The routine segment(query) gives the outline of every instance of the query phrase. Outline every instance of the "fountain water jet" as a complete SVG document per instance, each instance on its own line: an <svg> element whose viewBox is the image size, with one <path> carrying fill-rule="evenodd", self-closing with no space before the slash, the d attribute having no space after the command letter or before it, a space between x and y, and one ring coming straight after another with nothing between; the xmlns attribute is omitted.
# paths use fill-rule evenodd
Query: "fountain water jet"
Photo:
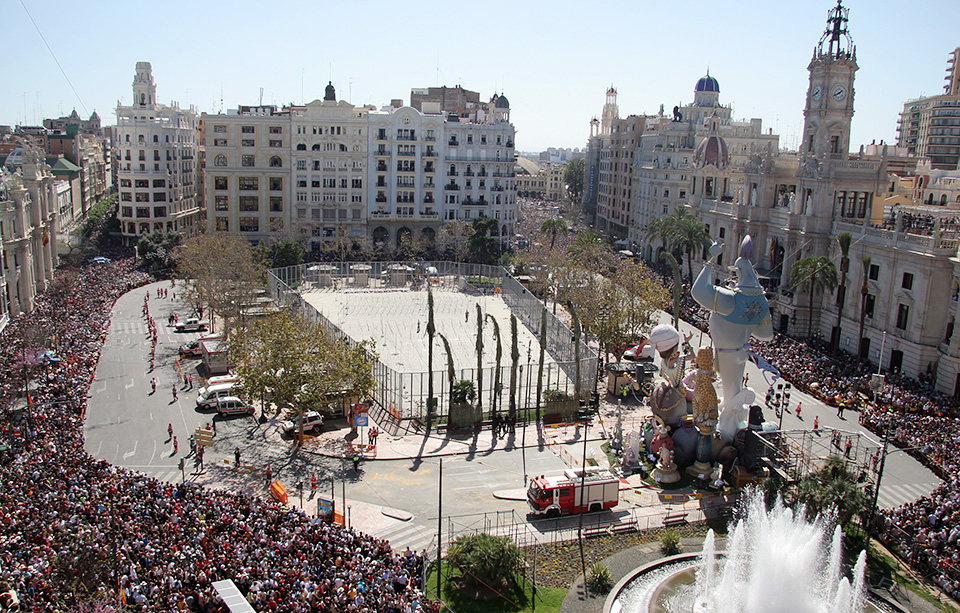
<svg viewBox="0 0 960 613"><path fill-rule="evenodd" d="M739 520L731 533L726 554L718 564L713 530L708 532L702 553L694 565L675 566L653 585L645 585L639 574L618 591L607 607L611 613L656 612L669 613L694 611L698 613L770 612L785 613L855 613L878 610L866 602L864 577L866 566L866 552L861 552L853 571L852 580L841 576L842 533L838 526L831 531L834 517L819 517L812 522L805 521L803 507L795 512L778 502L768 513L765 507L762 494L758 489L747 496L744 517Z"/></svg>

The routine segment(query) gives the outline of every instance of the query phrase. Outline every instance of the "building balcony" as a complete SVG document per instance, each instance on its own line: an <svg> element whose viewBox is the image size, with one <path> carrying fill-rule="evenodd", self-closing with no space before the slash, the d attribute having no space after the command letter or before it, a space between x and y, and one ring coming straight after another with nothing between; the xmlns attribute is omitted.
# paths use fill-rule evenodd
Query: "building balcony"
<svg viewBox="0 0 960 613"><path fill-rule="evenodd" d="M424 172L432 173L435 172L435 168L433 166L428 164L424 168Z"/></svg>
<svg viewBox="0 0 960 613"><path fill-rule="evenodd" d="M396 185L398 188L405 189L415 189L415 184L407 182L398 181Z"/></svg>
<svg viewBox="0 0 960 613"><path fill-rule="evenodd" d="M436 137L432 136L425 137L424 141L434 142L436 141Z"/></svg>
<svg viewBox="0 0 960 613"><path fill-rule="evenodd" d="M387 202L387 198L384 196L378 196L375 198L375 202L380 203L385 203Z"/></svg>
<svg viewBox="0 0 960 613"><path fill-rule="evenodd" d="M475 173L469 170L468 170L463 173L465 177L470 177L475 176Z"/></svg>
<svg viewBox="0 0 960 613"><path fill-rule="evenodd" d="M397 135L396 140L411 141L413 141L417 140L415 136L416 135L409 135L401 136Z"/></svg>
<svg viewBox="0 0 960 613"><path fill-rule="evenodd" d="M477 174L478 177L487 177L488 175L489 174L485 171L479 171Z"/></svg>
<svg viewBox="0 0 960 613"><path fill-rule="evenodd" d="M439 215L439 213L434 211L426 210L428 211L423 211L420 213L421 217L430 218L437 218Z"/></svg>
<svg viewBox="0 0 960 613"><path fill-rule="evenodd" d="M446 190L450 190L457 191L461 189L459 185L452 183L445 185L444 188Z"/></svg>
<svg viewBox="0 0 960 613"><path fill-rule="evenodd" d="M387 166L385 162L381 161L377 164L376 170L379 171L383 172L387 171Z"/></svg>
<svg viewBox="0 0 960 613"><path fill-rule="evenodd" d="M447 176L449 177L453 176L457 176L460 174L455 170L451 170L447 172Z"/></svg>
<svg viewBox="0 0 960 613"><path fill-rule="evenodd" d="M512 140L507 140L506 145L506 147L511 148L515 145L514 144Z"/></svg>
<svg viewBox="0 0 960 613"><path fill-rule="evenodd" d="M384 148L380 148L374 152L375 157L376 156L389 156L390 152Z"/></svg>
<svg viewBox="0 0 960 613"><path fill-rule="evenodd" d="M494 186L490 188L490 191L501 192L505 191L504 190L504 187L500 186Z"/></svg>
<svg viewBox="0 0 960 613"><path fill-rule="evenodd" d="M434 199L431 197L425 197L423 201L424 204L432 204L434 203Z"/></svg>
<svg viewBox="0 0 960 613"><path fill-rule="evenodd" d="M416 152L414 151L400 151L396 154L399 156L408 157L416 156Z"/></svg>
<svg viewBox="0 0 960 613"><path fill-rule="evenodd" d="M425 157L438 157L438 153L436 151L430 150L426 150L428 151L423 152L422 156Z"/></svg>
<svg viewBox="0 0 960 613"><path fill-rule="evenodd" d="M457 140L455 139L451 139L448 141L448 145L451 146L458 146L459 144Z"/></svg>

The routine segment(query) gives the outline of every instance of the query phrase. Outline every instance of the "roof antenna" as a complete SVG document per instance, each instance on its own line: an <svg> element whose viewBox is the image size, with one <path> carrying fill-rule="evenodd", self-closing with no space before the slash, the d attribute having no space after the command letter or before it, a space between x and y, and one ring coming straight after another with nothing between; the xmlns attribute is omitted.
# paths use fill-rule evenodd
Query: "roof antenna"
<svg viewBox="0 0 960 613"><path fill-rule="evenodd" d="M259 105L257 106L262 106L262 104L264 89L262 86L260 89L259 101Z"/></svg>

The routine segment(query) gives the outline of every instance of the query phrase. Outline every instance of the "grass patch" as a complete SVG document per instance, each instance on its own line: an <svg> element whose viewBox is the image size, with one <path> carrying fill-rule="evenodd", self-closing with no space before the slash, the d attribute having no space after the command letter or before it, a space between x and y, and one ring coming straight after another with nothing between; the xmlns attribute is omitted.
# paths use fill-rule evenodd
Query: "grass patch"
<svg viewBox="0 0 960 613"><path fill-rule="evenodd" d="M520 578L517 587L499 594L492 591L483 594L469 593L461 590L457 581L461 574L460 570L448 564L443 564L443 577L441 583L442 596L441 600L458 613L516 613L534 611L530 585ZM537 612L552 613L559 613L563 601L569 589L545 587L541 585L538 589L535 608ZM436 590L437 580L435 562L428 570L426 592L427 598L436 599Z"/></svg>

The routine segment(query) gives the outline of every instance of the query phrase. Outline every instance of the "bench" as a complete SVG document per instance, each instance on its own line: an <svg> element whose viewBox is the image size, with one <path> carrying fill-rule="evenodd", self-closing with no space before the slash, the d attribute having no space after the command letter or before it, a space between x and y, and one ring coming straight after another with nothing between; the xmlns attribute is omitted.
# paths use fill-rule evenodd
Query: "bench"
<svg viewBox="0 0 960 613"><path fill-rule="evenodd" d="M685 525L688 523L686 518L687 516L687 512L672 512L663 517L663 524L665 527L669 527Z"/></svg>
<svg viewBox="0 0 960 613"><path fill-rule="evenodd" d="M593 526L590 526L583 529L583 537L588 538L605 535L609 533L608 527L604 525L597 525Z"/></svg>
<svg viewBox="0 0 960 613"><path fill-rule="evenodd" d="M625 522L611 525L609 530L611 534L617 534L636 531L637 529L637 520L631 520Z"/></svg>

